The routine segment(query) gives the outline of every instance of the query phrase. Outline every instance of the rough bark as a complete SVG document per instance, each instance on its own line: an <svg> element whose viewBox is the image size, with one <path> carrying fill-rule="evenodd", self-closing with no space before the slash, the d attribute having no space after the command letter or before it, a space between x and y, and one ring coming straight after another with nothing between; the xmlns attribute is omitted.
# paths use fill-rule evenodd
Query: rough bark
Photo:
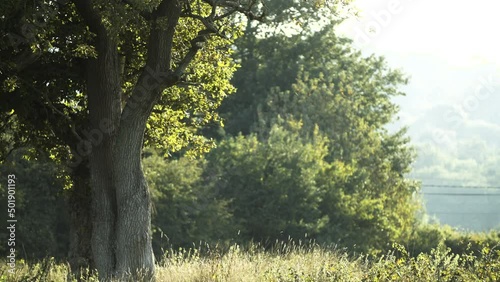
<svg viewBox="0 0 500 282"><path fill-rule="evenodd" d="M180 7L178 1L164 1L155 12L156 17L168 16L168 26L160 28L153 24L148 46L148 57L146 65L131 96L122 113L114 151L115 160L114 175L116 189L117 211L116 236L117 248L116 252L118 277L123 278L131 275L144 281L154 280L155 266L152 247L151 224L151 198L141 165L141 154L145 127L153 107L159 98L164 88L169 86L172 80L170 68L173 37L180 13Z"/></svg>
<svg viewBox="0 0 500 282"><path fill-rule="evenodd" d="M91 152L89 157L92 193L91 209L92 213L92 249L94 264L101 278L106 279L111 278L115 269L115 242L116 198L115 185L113 181L113 167L115 163L113 156L114 135L121 112L120 104L121 98L121 90L119 66L119 59L116 44L103 33L97 35L97 43L98 57L87 62L87 89L89 105L89 115L91 127L88 135L90 140L87 144L90 148Z"/></svg>
<svg viewBox="0 0 500 282"><path fill-rule="evenodd" d="M134 120L129 123L123 124L118 137L115 152L116 162L114 168L114 174L116 179L118 216L116 226L116 242L117 274L119 278L130 277L140 277L142 281L149 281L153 279L155 268L150 230L151 230L151 201L148 187L141 166L141 157L142 141L144 130L146 115L139 120Z"/></svg>
<svg viewBox="0 0 500 282"><path fill-rule="evenodd" d="M97 58L86 59L85 70L87 83L86 92L88 99L88 104L90 127L86 135L86 140L80 144L89 155L91 198L91 210L92 232L91 240L93 264L93 268L97 270L100 279L104 281L110 280L113 276L115 268L115 232L116 210L115 189L112 176L113 157L112 153L114 140L114 135L121 111L120 105L121 95L120 66L116 41L110 37L97 10L95 9L93 1L79 0L73 0L78 11L96 37L93 44L97 52Z"/></svg>

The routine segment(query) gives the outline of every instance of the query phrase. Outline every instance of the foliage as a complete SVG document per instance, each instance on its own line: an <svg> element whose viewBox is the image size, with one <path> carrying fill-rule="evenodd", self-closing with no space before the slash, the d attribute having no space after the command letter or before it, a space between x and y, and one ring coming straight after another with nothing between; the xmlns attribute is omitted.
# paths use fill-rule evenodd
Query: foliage
<svg viewBox="0 0 500 282"><path fill-rule="evenodd" d="M326 151L315 161L324 170L318 170L311 187L319 191L319 206L310 206L310 210L320 212L316 217L321 230L314 231L322 241L333 242L359 251L374 252L388 248L387 242L407 240L416 221L414 216L419 204L413 198L418 187L416 183L407 179L414 156L404 129L390 134L384 127L396 117L398 108L390 99L401 94L399 87L408 81L400 71L390 69L380 57L373 56L365 57L358 51L351 49L350 40L336 36L333 25L325 25L318 33L292 35L276 34L269 37L259 37L254 34L247 35L238 43L236 57L242 61L242 68L236 72L234 82L239 91L223 103L221 114L228 118L227 135L235 136L240 132L265 144L272 138L274 127L296 125L295 137L305 144L312 143L311 136L318 135L324 138ZM246 179L244 193L238 191L232 195L236 202L240 196L246 199L254 190L261 190L258 175L247 166L240 167L234 164L238 169L238 177L229 177L230 173L222 172L222 177L227 182L219 185L238 188L240 179ZM265 161L258 161L258 155L249 148L233 146L234 151L251 151L241 157L231 156L236 162L241 159L248 163L253 158L259 168ZM244 143L243 137L237 137L237 143ZM286 188L282 188L284 193L290 189L287 181ZM268 153L268 162L273 162L272 157Z"/></svg>
<svg viewBox="0 0 500 282"><path fill-rule="evenodd" d="M238 25L233 26L226 22L227 26L225 30L228 39L215 37L205 44L202 52L198 53L194 60L187 69L186 82L165 90L159 102L154 108L147 126L145 145L158 148L168 152L176 152L186 147L191 149L190 153L206 152L214 143L196 131L211 122L220 123L220 118L215 110L227 96L233 93L235 89L230 80L238 66L231 57L233 52L230 46L235 39L242 34ZM199 23L190 19L181 19L179 24L180 28L175 38L179 47L176 51L179 56L187 52L186 47L190 45L188 39L200 30Z"/></svg>
<svg viewBox="0 0 500 282"><path fill-rule="evenodd" d="M498 278L498 270L500 266L500 253L497 249L493 254L488 247L483 248L481 252L486 255L479 258L471 254L467 254L459 255L452 253L450 249L442 245L438 246L436 249L432 249L430 253L422 253L415 257L411 257L405 249L399 245L395 245L395 252L400 255L390 254L384 259L379 260L366 274L367 279L369 276L370 281L463 281L496 281Z"/></svg>
<svg viewBox="0 0 500 282"><path fill-rule="evenodd" d="M63 212L66 208L64 187L68 184L62 172L61 167L47 159L36 159L30 149L19 149L14 151L6 161L0 165L0 174L3 179L7 179L7 175L14 174L16 178L15 208L16 230L16 252L17 258L23 258L27 260L39 259L49 255L61 258L66 256L68 248L68 238L69 234L67 213ZM2 203L7 203L7 196L6 185L1 185L0 190L0 199ZM1 244L0 249L2 254L7 254L7 244ZM7 233L2 231L1 235L2 241L7 242Z"/></svg>
<svg viewBox="0 0 500 282"><path fill-rule="evenodd" d="M320 188L316 182L320 172L326 169L327 165L323 160L327 152L326 139L317 132L311 136L311 141L307 142L301 139L296 129L286 129L282 127L276 126L271 130L269 138L260 142L254 134L247 137L240 136L228 139L219 144L218 148L212 151L208 158L209 165L205 173L211 177L213 186L221 197L229 201L229 209L240 232L241 240L273 241L277 239L285 239L289 236L299 238L317 233L321 223L321 216L319 210L319 205L322 197Z"/></svg>
<svg viewBox="0 0 500 282"><path fill-rule="evenodd" d="M153 149L147 149L144 154L143 164L145 173L148 180L152 195L153 207L153 247L156 254L161 254L164 248L174 247L187 247L192 246L193 242L206 242L215 243L237 233L232 230L230 222L231 216L226 209L227 202L221 199L217 199L214 191L203 182L202 174L206 166L206 162L202 159L195 159L184 157L174 160L166 160Z"/></svg>
<svg viewBox="0 0 500 282"><path fill-rule="evenodd" d="M89 137L82 133L88 126L88 102L85 95L84 59L95 57L95 34L91 32L77 12L75 6L65 1L8 1L12 10L2 10L0 25L6 35L0 49L1 66L0 79L7 82L0 86L0 128L13 132L8 140L0 138L3 150L7 145L18 147L28 144L44 151L58 151L57 160L68 160L68 151L63 147L74 143L75 133L84 138ZM145 145L158 147L167 152L174 152L188 146L193 152L206 151L213 143L198 133L197 129L209 122L218 122L219 118L215 110L223 99L235 90L229 81L237 66L231 58L232 49L228 47L241 33L240 26L225 19L218 24L224 25L225 37L211 37L189 66L182 83L165 90L153 111L147 127ZM149 23L136 13L154 8L158 1L154 1L144 7L128 5L106 5L106 1L97 1L108 24L109 32L117 37L122 63L122 104L126 102L138 80L139 75L144 67L147 54L147 39L150 34ZM203 27L203 23L188 17L182 17L179 22L174 39L173 60L178 65L191 46L190 41ZM204 14L211 10L209 5L203 5L199 7Z"/></svg>
<svg viewBox="0 0 500 282"><path fill-rule="evenodd" d="M326 234L346 246L358 245L363 249L362 245L373 247L380 250L385 248L386 242L399 240L407 237L414 224L414 217L417 206L412 197L417 188L416 184L404 178L409 171L413 156L412 150L407 145L408 141L403 130L394 134L388 134L383 127L395 112L395 107L389 99L395 89L392 83L398 84L399 73L384 72L384 68L371 58L364 60L354 55L359 62L351 62L352 68L368 68L372 65L382 74L368 73L365 78L357 78L353 81L372 81L373 85L380 82L380 86L357 85L353 82L343 82L342 71L326 70L324 76L321 72L317 78L301 77L293 86L293 91L281 92L268 98L270 102L279 104L278 109L282 115L300 118L304 123L305 135L316 126L330 140L327 160L341 170L347 170L348 173L340 176L323 178L323 185L326 192L323 200L322 211L330 218L326 226L330 229ZM343 95L343 83L353 93ZM363 70L353 70L353 74L362 74ZM272 109L264 112L273 114ZM391 77L397 80L391 82Z"/></svg>
<svg viewBox="0 0 500 282"><path fill-rule="evenodd" d="M16 270L14 274L8 272L7 268L2 267L0 277L1 281L17 282L32 281L66 281L66 279L70 270L67 264L56 262L54 258L50 257L39 261L34 263L29 263L23 260L16 261ZM88 280L91 281L98 281L96 280ZM3 265L7 265L5 262Z"/></svg>
<svg viewBox="0 0 500 282"><path fill-rule="evenodd" d="M482 256L485 248L498 249L500 246L500 232L497 230L493 230L487 233L466 233L450 232L449 230L445 236L444 244L451 249L453 253L461 254L465 254L469 252L477 256Z"/></svg>
<svg viewBox="0 0 500 282"><path fill-rule="evenodd" d="M500 234L497 230L493 230L487 233L466 233L457 231L448 226L444 226L425 224L417 226L408 241L404 243L408 251L411 256L417 256L422 253L428 253L433 249L435 249L441 246L449 249L451 253L462 255L471 254L478 257L482 255L482 250L485 248L492 248L497 249L500 245Z"/></svg>

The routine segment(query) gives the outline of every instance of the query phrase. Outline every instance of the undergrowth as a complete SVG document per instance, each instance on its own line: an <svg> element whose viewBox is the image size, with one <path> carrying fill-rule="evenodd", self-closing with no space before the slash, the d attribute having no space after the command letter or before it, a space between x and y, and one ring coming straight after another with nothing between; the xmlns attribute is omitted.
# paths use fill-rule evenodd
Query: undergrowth
<svg viewBox="0 0 500 282"><path fill-rule="evenodd" d="M265 250L257 245L242 247L235 245L228 248L211 248L207 246L188 249L167 250L157 266L156 277L157 281L167 281L171 282L190 281L271 281L275 282L324 281L500 281L500 250L487 244L481 247L480 253L469 248L468 252L457 254L443 244L427 253L423 253L413 256L402 245L394 244L392 250L381 256L371 256L359 255L354 257L342 251L313 244L296 244L292 242L278 243L270 250ZM75 277L70 277L68 264L57 263L51 258L30 265L22 260L17 262L15 274L10 274L6 262L0 268L0 281L78 281ZM86 275L84 271L81 281L97 281L96 277Z"/></svg>

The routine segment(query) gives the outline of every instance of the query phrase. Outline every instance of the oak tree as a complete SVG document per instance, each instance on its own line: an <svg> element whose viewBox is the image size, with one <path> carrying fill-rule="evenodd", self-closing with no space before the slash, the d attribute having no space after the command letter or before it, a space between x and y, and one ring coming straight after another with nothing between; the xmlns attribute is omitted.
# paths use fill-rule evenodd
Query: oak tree
<svg viewBox="0 0 500 282"><path fill-rule="evenodd" d="M103 280L142 275L149 279L153 278L155 265L151 247L150 222L150 196L141 166L141 150L145 144L154 144L169 152L191 145L194 150L205 150L211 143L197 133L196 128L205 123L218 118L213 111L225 96L234 90L228 81L236 65L230 59L230 44L239 33L239 25L234 19L235 13L243 14L250 20L263 18L262 5L255 1L109 1L105 0L85 1L3 1L0 15L3 43L0 52L2 59L0 73L3 82L0 100L3 130L10 133L2 136L4 157L13 148L29 144L38 148L39 152L68 164L73 180L73 217L72 248L76 262L90 256L92 266ZM88 236L91 242L84 242Z"/></svg>

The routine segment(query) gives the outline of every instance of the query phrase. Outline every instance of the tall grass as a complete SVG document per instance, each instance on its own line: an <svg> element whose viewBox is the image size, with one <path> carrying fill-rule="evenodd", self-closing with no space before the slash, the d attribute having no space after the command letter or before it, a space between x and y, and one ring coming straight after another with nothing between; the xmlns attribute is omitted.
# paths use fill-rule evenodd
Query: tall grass
<svg viewBox="0 0 500 282"><path fill-rule="evenodd" d="M482 248L481 253L453 254L450 249L442 245L428 253L422 253L415 257L409 255L405 248L399 245L394 245L394 249L382 256L377 257L363 256L351 257L342 251L313 244L296 244L292 242L278 243L270 250L265 250L257 244L244 247L233 245L227 248L211 248L207 246L188 249L167 250L158 265L156 277L158 281L176 282L181 281L192 281L196 282L209 281L274 281L279 282L320 281L500 281L500 250L486 246ZM30 264L18 262L16 274L12 275L7 273L7 267L5 263L0 267L0 281L67 281L69 267L65 264L58 264L52 259L47 259L41 262ZM86 281L96 281L96 277L89 277ZM77 281L73 278L69 281Z"/></svg>

